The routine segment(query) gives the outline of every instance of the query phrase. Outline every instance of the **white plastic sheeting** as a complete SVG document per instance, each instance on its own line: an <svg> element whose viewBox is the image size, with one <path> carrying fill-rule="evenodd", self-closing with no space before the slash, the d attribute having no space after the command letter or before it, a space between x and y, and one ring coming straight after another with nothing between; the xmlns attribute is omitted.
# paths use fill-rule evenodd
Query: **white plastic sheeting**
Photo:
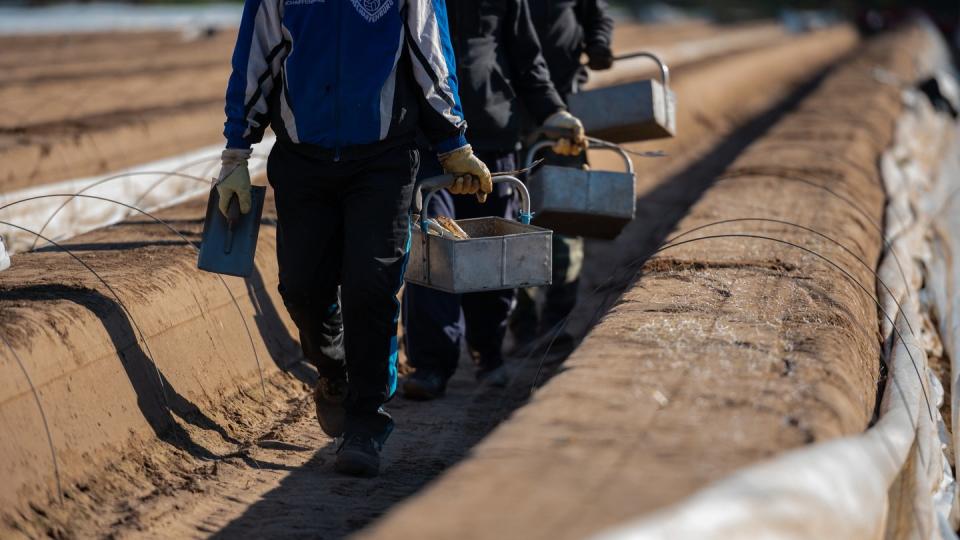
<svg viewBox="0 0 960 540"><path fill-rule="evenodd" d="M209 191L213 177L219 170L222 145L214 145L184 154L104 175L61 182L0 194L0 220L37 233L54 240L60 240L120 221L138 213L120 205L91 198L47 197L14 204L18 201L49 195L65 195L78 193L115 200L146 211L151 211L174 205ZM8 225L0 224L0 233L11 253L27 250L34 246L44 246L46 242L37 240L35 235ZM250 163L251 176L265 172L266 156L275 141L271 136L259 144Z"/></svg>
<svg viewBox="0 0 960 540"><path fill-rule="evenodd" d="M940 171L939 178L933 189L922 201L931 220L930 241L932 255L927 267L927 283L925 299L929 303L937 324L944 351L951 361L950 370L952 444L954 463L960 462L960 397L960 265L960 181L960 127L954 134L952 147ZM955 522L958 516L953 515Z"/></svg>
<svg viewBox="0 0 960 540"><path fill-rule="evenodd" d="M882 159L884 181L891 199L887 211L888 236L899 261L887 251L878 273L893 294L879 294L880 301L893 322L883 320L883 332L887 340L888 376L878 422L861 435L808 446L744 470L705 489L680 504L598 536L604 540L688 538L713 539L746 538L941 538L956 539L956 484L945 452L950 441L938 409L943 399L943 389L928 365L928 353L940 355L940 341L921 298L934 297L944 345L954 362L951 379L954 434L958 423L957 333L960 328L960 277L955 270L960 267L960 144L949 134L955 128L946 117L937 115L920 93L905 91L906 112L898 126L896 144ZM937 38L930 39L937 42L917 64L922 71L946 63L945 49ZM938 201L945 211L933 214L924 201ZM939 177L935 172L944 154L948 160Z"/></svg>
<svg viewBox="0 0 960 540"><path fill-rule="evenodd" d="M926 264L926 281L923 298L937 326L944 354L950 361L951 430L952 438L948 442L951 447L954 466L960 462L960 124L946 127L953 132L947 133L942 151L944 157L935 176L926 183L915 177L911 191L915 193L914 204L927 220L927 244L931 252ZM957 71L949 66L949 52L944 48L937 51L939 57L932 67L946 96L957 108L958 90ZM955 528L960 521L959 506L954 504L951 522ZM923 146L925 141L916 141L917 146Z"/></svg>
<svg viewBox="0 0 960 540"><path fill-rule="evenodd" d="M950 139L952 123L948 117L937 115L925 97L917 91L904 91L905 112L898 126L895 146L882 157L881 167L889 201L886 215L887 233L900 264L888 253L880 267L879 274L903 306L902 314L910 323L909 333L917 340L921 353L909 358L911 374L888 378L888 391L921 382L921 399L913 404L919 411L912 426L900 426L913 436L913 446L890 491L888 538L954 538L956 523L949 520L955 505L956 488L948 456L944 453L949 442L946 425L939 412L945 394L936 374L929 367L927 359L941 356L940 337L930 320L926 304L922 302L929 289L927 270L933 259L929 243L930 219L919 200L936 182L936 172L947 149L943 144ZM884 309L891 314L899 311L893 296L880 294ZM891 334L891 324L884 319L882 326L884 336Z"/></svg>
<svg viewBox="0 0 960 540"><path fill-rule="evenodd" d="M701 539L775 538L782 539L860 538L865 539L882 539L887 513L887 489L903 465L912 446L914 425L918 416L921 393L919 384L904 384L894 392L889 390L884 398L888 411L879 422L863 436L840 439L785 454L779 458L744 470L702 491L683 503L653 516L599 536L603 540L696 538ZM898 341L891 373L893 377L917 383L907 353L917 356L923 353L901 322L906 340Z"/></svg>
<svg viewBox="0 0 960 540"><path fill-rule="evenodd" d="M937 114L926 98L918 92L908 91L903 95L910 114L904 116L898 127L896 146L884 156L882 164L887 190L891 195L886 222L891 234L903 237L904 248L914 260L919 270L923 288L919 291L922 331L925 349L938 357L951 357L951 428L941 420L932 434L918 434L919 453L928 442L929 461L926 465L926 481L934 491L931 502L951 536L960 523L958 511L957 486L954 481L951 464L956 464L958 408L956 379L960 370L954 353L960 327L953 318L949 302L956 302L957 276L953 270L960 264L960 239L956 212L960 207L955 200L960 186L960 126L945 114ZM942 40L934 39L928 52L916 59L920 75L937 77L943 89L957 88L957 74L952 65L950 52ZM937 407L942 406L943 390L941 383L932 372L928 372L932 399L938 399ZM893 269L882 268L881 276L890 282ZM919 467L915 466L918 475L923 474Z"/></svg>
<svg viewBox="0 0 960 540"><path fill-rule="evenodd" d="M0 271L5 270L10 267L10 258L2 238L0 238Z"/></svg>
<svg viewBox="0 0 960 540"><path fill-rule="evenodd" d="M0 35L21 34L121 31L180 30L190 31L207 28L225 28L239 26L243 5L227 3L200 5L127 5L119 3L72 3L40 7L0 6Z"/></svg>

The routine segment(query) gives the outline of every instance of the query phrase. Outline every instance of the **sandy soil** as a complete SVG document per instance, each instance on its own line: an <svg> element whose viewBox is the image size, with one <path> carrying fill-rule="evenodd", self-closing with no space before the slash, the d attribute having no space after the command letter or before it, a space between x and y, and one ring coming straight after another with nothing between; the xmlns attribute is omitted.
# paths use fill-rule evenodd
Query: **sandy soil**
<svg viewBox="0 0 960 540"><path fill-rule="evenodd" d="M0 158L4 163L0 177L0 189L9 190L47 182L102 173L220 142L223 119L223 94L229 71L229 57L235 36L229 31L189 41L174 33L124 34L98 34L69 36L0 38L0 64L6 75L0 82Z"/></svg>
<svg viewBox="0 0 960 540"><path fill-rule="evenodd" d="M188 40L176 33L112 34L0 37L0 67L4 72L0 87L0 190L7 191L43 183L109 172L222 141L223 97L235 33L226 31L217 34ZM617 29L616 45L619 50L631 50L689 39L720 36L755 26L721 27L695 22L672 25L623 25Z"/></svg>
<svg viewBox="0 0 960 540"><path fill-rule="evenodd" d="M624 276L631 285L552 380L528 404L474 449L471 458L376 524L366 536L387 538L398 530L417 530L420 538L478 538L483 537L578 538L674 502L741 467L800 445L863 431L872 418L881 370L877 309L873 299L876 283L872 274L882 246L880 229L884 200L877 159L889 142L900 107L899 90L876 83L869 71L878 64L908 79L912 74L912 54L921 44L918 33L904 33L871 43L828 76L812 95L747 148L702 196L676 228L675 234L723 219L753 217L784 220L820 231L840 241L851 253L822 238L782 224L738 222L702 230L689 238L720 234L764 235L800 244L835 261L851 278L803 250L756 238L709 239L671 249L646 261L642 254ZM858 208L832 194L804 182L826 187Z"/></svg>
<svg viewBox="0 0 960 540"><path fill-rule="evenodd" d="M792 250L776 251L776 265L765 259L770 252L742 242L677 251L644 267L637 282L556 379L499 431L424 496L413 499L374 533L433 532L439 537L507 535L532 522L544 536L577 536L644 508L660 506L733 468L783 448L857 429L869 417L870 401L862 392L874 382L876 363L832 370L815 366L820 354L804 328L848 305L852 311L835 325L846 333L829 345L857 359L876 351L849 322L869 319L863 298L827 272L810 271ZM329 466L335 449L315 424L306 390L312 375L296 362L295 345L285 326L274 323L272 356L291 372L269 376L266 411L254 399L260 387L245 380L238 397L206 396L168 418L179 426L156 440L148 427L105 455L73 456L74 471L65 471L65 504L33 498L30 505L4 508L0 537L17 532L31 536L196 537L341 536L369 524L464 458L492 429L527 399L531 383L553 372L560 358L551 358L539 377L538 358L513 359L513 384L504 392L480 392L465 368L455 377L446 400L430 404L392 403L391 408L401 426L387 448L383 477L364 483L332 476ZM853 46L852 33L843 29L677 72L675 85L681 104L679 139L634 146L669 150L671 157L655 161L639 160L640 218L616 243L591 243L584 298L571 325L582 335L634 278L636 268L611 274L611 269L645 260L717 176L784 111L777 104L803 94L800 85ZM811 151L853 158L857 165L830 170L840 184L870 175L870 153L883 143L892 102L883 91L864 103L844 95L843 88L869 96L862 75L833 76L815 97L738 161L679 228L685 228L733 212L764 209L775 215L851 233L861 255L877 248L868 228L836 208L836 201L799 189L784 196L783 183L756 168L809 163ZM37 354L22 321L55 337L90 310L128 344L137 340L117 307L99 303L103 287L86 277L78 278L63 255L44 253L18 258L15 269L0 275L0 314L4 336L26 354ZM178 277L145 287L143 275L165 276L164 268L188 269L194 256L160 228L122 225L75 239L70 243L126 297L164 304L172 312L192 301L176 296L159 301L165 287L178 287ZM93 69L67 67L100 62L109 49L100 38L90 37L64 54L62 70L19 64L14 77L46 84ZM103 71L182 70L182 57L157 55L150 67L116 58ZM192 238L196 238L201 205L194 202L162 213ZM208 42L188 44L202 66L205 51L229 51L230 40L218 35ZM867 104L878 111L840 130L833 116ZM163 374L180 389L179 364L185 357L174 348L164 355ZM177 106L147 91L128 99L140 111ZM711 410L724 412L739 431L725 440L725 423L711 429ZM173 36L138 36L130 45L148 52ZM168 120L188 138L201 112ZM170 135L160 113L135 129ZM888 48L873 46L865 64L892 62ZM759 305L777 306L728 327L729 319ZM877 206L876 192L853 183L850 194ZM89 111L63 124L112 113L93 100ZM782 341L783 326L763 331L777 316L799 332ZM807 321L782 316L800 303L813 313ZM101 475L82 474L84 458L106 468ZM57 39L32 38L38 51L57 46ZM14 65L19 60L0 46L0 65ZM716 384L744 372L751 377L723 388ZM824 378L837 377L840 392L822 388ZM129 142L116 126L96 131ZM143 137L118 156L135 147L154 158ZM58 122L37 115L38 133ZM810 212L796 211L794 201L810 199ZM742 399L752 390L764 400L759 406ZM419 526L424 514L439 528L422 531ZM48 460L44 444L38 442L35 461ZM701 454L712 458L682 477ZM783 405L771 405L780 392L793 397ZM267 225L261 242L269 250L271 230ZM681 297L689 309L668 310ZM197 67L193 76L207 76L210 67ZM204 384L203 376L184 370L183 374ZM42 298L34 294L36 287L50 288ZM746 195L742 183L761 188ZM823 221L837 210L839 222ZM637 427L623 438L623 425ZM637 489L653 482L660 490ZM60 57L51 51L42 63ZM797 288L809 282L814 292Z"/></svg>
<svg viewBox="0 0 960 540"><path fill-rule="evenodd" d="M539 370L538 357L513 360L513 384L503 393L478 392L466 368L454 380L447 400L429 404L393 403L391 409L401 426L387 448L383 477L367 482L339 479L328 472L334 449L314 423L304 385L278 373L268 381L271 413L263 413L251 398L238 398L223 404L193 399L199 410L186 409L172 418L188 445L169 439L150 442L150 437L134 437L118 462L116 455L96 457L112 464L103 475L73 475L65 487L68 504L33 504L5 517L6 525L30 534L196 537L257 537L279 535L337 537L365 526L463 458L470 449L526 399ZM672 157L655 163L642 162L641 189L644 193L642 226L632 227L624 242L640 246L656 244L708 184L775 114L758 124L747 123L750 118L788 96L801 83L853 44L849 30L809 37L792 46L727 59L715 69L679 71L676 86L682 103L690 103L681 119L682 137L669 146ZM181 247L164 244L172 239L158 228L120 226L71 241L96 267L110 269L106 277L125 295L131 292L155 300L157 291L140 291L144 269L163 276L151 264L189 265L192 257ZM37 279L44 283L75 282L62 256L45 253L17 259L17 273L3 273L19 289ZM78 297L60 298L54 290L41 307L28 296L0 301L0 312L27 314L40 326L45 317L69 317ZM200 206L194 203L163 213L185 232L195 234ZM587 295L576 317L586 327L609 288L601 288L598 295ZM593 256L588 271L591 285L609 274L611 258ZM159 367L179 391L183 388L177 363L168 358ZM701 90L709 80L717 87L716 72L728 74L728 92L713 91L707 100ZM744 100L742 81L761 82L767 92ZM281 332L279 355L290 354L290 335ZM200 422L190 414L200 411L211 423ZM804 62L783 62L783 57L804 57ZM267 226L260 241L270 246ZM97 283L87 282L83 286L97 291ZM548 373L559 358L551 358ZM309 383L309 372L299 377ZM36 455L44 455L41 442Z"/></svg>
<svg viewBox="0 0 960 540"><path fill-rule="evenodd" d="M451 381L449 399L426 405L398 400L389 406L402 428L391 438L384 476L374 482L359 482L332 474L333 441L318 430L309 391L315 375L302 361L276 292L272 208L266 213L258 252L260 275L249 283L229 282L253 328L267 377L264 404L245 335L220 287L193 269L194 252L163 227L139 219L78 237L65 244L110 285L110 290L64 254L49 250L17 256L13 268L0 274L0 375L0 427L19 436L0 439L0 454L8 458L0 467L9 484L0 493L0 537L123 537L270 536L306 531L326 537L340 537L370 522L454 463L528 396L521 388L489 393L478 389L468 368ZM164 211L159 215L193 242L199 238L202 200ZM269 503L285 505L290 501L306 504L296 515L276 512ZM51 431L48 442L31 392L34 387ZM57 501L54 467L58 468L64 501ZM45 491L34 486L37 477L48 479ZM32 384L16 368L22 360ZM532 364L522 378L533 379Z"/></svg>
<svg viewBox="0 0 960 540"><path fill-rule="evenodd" d="M203 341L224 339L207 329L195 336L173 330L175 343L153 344L161 358L156 365L105 290L91 275L77 276L77 266L65 256L49 253L18 257L16 268L3 276L13 286L0 295L8 321L18 321L7 338L24 358L54 429L53 449L67 485L66 492L79 506L35 508L10 519L32 531L67 531L83 536L108 529L113 522L125 523L142 510L124 502L132 491L165 492L182 488L178 481L205 469L205 451L224 457L243 451L274 422L283 422L239 399L225 405L209 395L207 388L220 388L224 381L206 376L198 386L195 373L170 358L197 356L191 348L210 349ZM189 136L201 122L167 94L183 90L200 103L196 109L219 116L219 96L215 110L204 104L202 90L221 85L208 70L230 46L233 37L221 35L188 43L171 34L131 34L16 38L4 41L0 62L11 76L0 83L0 93L25 100L33 95L52 98L39 103L19 101L20 123L4 129L23 137L18 149L37 150L29 140L68 141L77 156L86 158L91 137L106 137L114 142L105 148L132 162L155 157L161 149L130 133L179 134L174 140L185 149L195 146ZM122 227L83 236L70 243L119 291L141 323L162 330L165 320L178 320L177 300L167 308L156 309L158 287L142 279L142 267L172 287L184 288L183 273L192 265L190 252L160 229L143 228L135 234ZM381 508L414 490L433 474L449 465L527 396L523 390L498 397L494 407L487 398L472 396L483 422L467 422L462 431L452 431L450 449L438 449L445 463L420 474L420 481L402 480L410 488L380 501ZM61 403L54 395L117 378L116 350L127 364L131 354L139 367L124 370L132 385L118 393L105 386L96 406L77 413L71 402ZM17 447L5 454L42 456L50 452L33 404L23 398L10 425L29 436L6 439L7 446L32 441L32 451ZM161 403L140 394L156 390L151 369L159 369L168 385L188 399L174 415L160 411ZM82 471L101 466L113 468L118 451L137 469L146 461L159 460L163 474L141 476L122 467L98 481L89 481ZM661 43L677 36L717 35L718 29L697 24L692 27L642 28L647 43ZM264 341L276 341L268 352L280 363L297 353L286 329L275 321L268 326L278 337L263 335ZM12 469L12 485L37 473L51 479L49 459L31 459ZM200 206L194 204L164 213L188 233L195 233ZM79 86L111 94L114 99L79 99L71 107L62 100ZM168 421L178 422L179 440L151 444L151 434ZM7 396L27 396L30 388L11 362ZM37 161L44 166L59 160L76 172L77 161L67 154L54 152ZM277 384L289 390L275 399L303 398L282 376ZM111 444L128 429L139 434L119 448ZM248 352L242 350L243 336L238 335L231 351L248 362ZM109 511L91 511L102 500L123 501ZM73 361L69 366L52 364L49 359L63 357L65 344ZM97 154L101 168L115 168L117 160ZM416 447L424 435L414 429L407 440ZM160 76L173 75L154 90L148 82ZM231 431L227 439L202 418ZM231 383L249 395L256 391L246 383ZM76 391L71 398L81 403L92 396ZM260 305L248 310L255 320L263 315ZM203 411L199 425L184 419ZM261 238L262 252L269 252L269 238ZM242 381L238 373L227 368L222 373ZM462 374L461 384L472 389L469 376ZM267 280L259 289L275 287L275 281ZM188 75L203 78L181 85ZM98 420L100 413L113 419L106 424ZM156 339L150 328L145 329L149 341ZM18 48L29 50L33 56L25 57ZM448 424L464 424L459 416ZM29 492L19 500L35 500ZM341 532L357 526L340 525ZM425 432L435 431L428 422Z"/></svg>
<svg viewBox="0 0 960 540"><path fill-rule="evenodd" d="M616 25L613 47L615 54L622 54L662 45L680 44L689 41L715 37L738 32L748 32L762 29L783 28L774 21L768 21L730 25L719 25L703 21L687 21L668 24L649 24L625 23Z"/></svg>

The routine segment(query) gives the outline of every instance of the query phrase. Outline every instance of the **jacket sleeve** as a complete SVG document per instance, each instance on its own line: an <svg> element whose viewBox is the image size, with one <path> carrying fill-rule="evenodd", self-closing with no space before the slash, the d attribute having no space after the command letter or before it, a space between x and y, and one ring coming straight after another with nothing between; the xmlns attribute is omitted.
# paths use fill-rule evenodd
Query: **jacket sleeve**
<svg viewBox="0 0 960 540"><path fill-rule="evenodd" d="M586 46L596 46L611 47L614 22L609 13L609 7L606 0L579 0L577 15L579 21L584 30L584 41Z"/></svg>
<svg viewBox="0 0 960 540"><path fill-rule="evenodd" d="M542 49L531 17L527 0L511 0L512 17L509 19L511 26L506 33L508 57L511 64L511 82L522 102L538 123L542 123L551 115L566 107L551 81L549 69L542 54Z"/></svg>
<svg viewBox="0 0 960 540"><path fill-rule="evenodd" d="M445 0L406 0L405 41L411 57L414 75L421 97L421 128L438 153L450 152L467 144L465 136L466 126L459 95L453 46L450 37Z"/></svg>
<svg viewBox="0 0 960 540"><path fill-rule="evenodd" d="M283 37L281 22L281 0L245 0L239 32L232 59L232 72L227 86L225 111L227 118L224 131L228 148L247 148L261 140L269 121L268 99L281 72L281 68L290 48L290 43Z"/></svg>

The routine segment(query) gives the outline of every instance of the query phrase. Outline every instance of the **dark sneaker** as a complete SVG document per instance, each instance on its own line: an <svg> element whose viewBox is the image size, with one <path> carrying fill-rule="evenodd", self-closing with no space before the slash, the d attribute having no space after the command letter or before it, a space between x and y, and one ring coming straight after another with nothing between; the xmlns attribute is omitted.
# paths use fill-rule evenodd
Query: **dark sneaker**
<svg viewBox="0 0 960 540"><path fill-rule="evenodd" d="M331 378L320 376L314 391L317 418L322 429L326 434L332 437L338 437L343 434L345 421L345 410L343 405L347 397L348 387L346 379L340 378Z"/></svg>
<svg viewBox="0 0 960 540"><path fill-rule="evenodd" d="M383 445L378 440L371 436L358 433L349 433L345 437L338 450L334 468L337 472L345 475L361 477L374 477L379 474L380 460L380 454Z"/></svg>
<svg viewBox="0 0 960 540"><path fill-rule="evenodd" d="M509 376L504 365L500 364L499 366L490 369L478 368L476 375L477 381L483 385L494 388L505 388L509 382Z"/></svg>
<svg viewBox="0 0 960 540"><path fill-rule="evenodd" d="M439 374L431 371L423 370L417 370L409 376L404 382L402 387L403 397L413 400L423 401L432 400L440 397L445 393L446 385L446 379Z"/></svg>

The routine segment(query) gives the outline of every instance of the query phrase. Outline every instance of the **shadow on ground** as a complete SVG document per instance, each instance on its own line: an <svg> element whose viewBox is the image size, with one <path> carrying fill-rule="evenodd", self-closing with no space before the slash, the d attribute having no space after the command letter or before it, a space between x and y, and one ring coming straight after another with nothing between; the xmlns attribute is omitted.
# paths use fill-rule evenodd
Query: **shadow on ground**
<svg viewBox="0 0 960 540"><path fill-rule="evenodd" d="M134 323L116 300L92 289L56 284L4 289L3 296L4 300L45 301L69 301L91 312L100 320L118 354L118 358L137 397L137 406L158 438L200 459L214 459L218 456L192 439L190 435L174 419L174 414L183 421L200 429L214 431L227 442L239 444L225 429L201 411L194 403L178 392L176 388L165 376L148 353L144 350Z"/></svg>
<svg viewBox="0 0 960 540"><path fill-rule="evenodd" d="M396 399L389 407L399 426L385 449L383 473L378 479L360 480L338 477L330 470L336 448L331 444L319 450L302 466L292 471L273 489L214 535L217 539L252 538L285 535L331 538L345 536L366 526L458 462L499 423L527 401L532 387L547 380L562 367L563 355L535 354L508 362L513 379L506 391L483 391L476 386L464 357L444 399L428 403L415 403ZM637 272L691 207L748 145L768 130L821 82L823 74L797 90L777 107L740 128L696 162L665 181L638 200L638 218L614 242L589 241L580 300L571 320L585 333L638 276Z"/></svg>

